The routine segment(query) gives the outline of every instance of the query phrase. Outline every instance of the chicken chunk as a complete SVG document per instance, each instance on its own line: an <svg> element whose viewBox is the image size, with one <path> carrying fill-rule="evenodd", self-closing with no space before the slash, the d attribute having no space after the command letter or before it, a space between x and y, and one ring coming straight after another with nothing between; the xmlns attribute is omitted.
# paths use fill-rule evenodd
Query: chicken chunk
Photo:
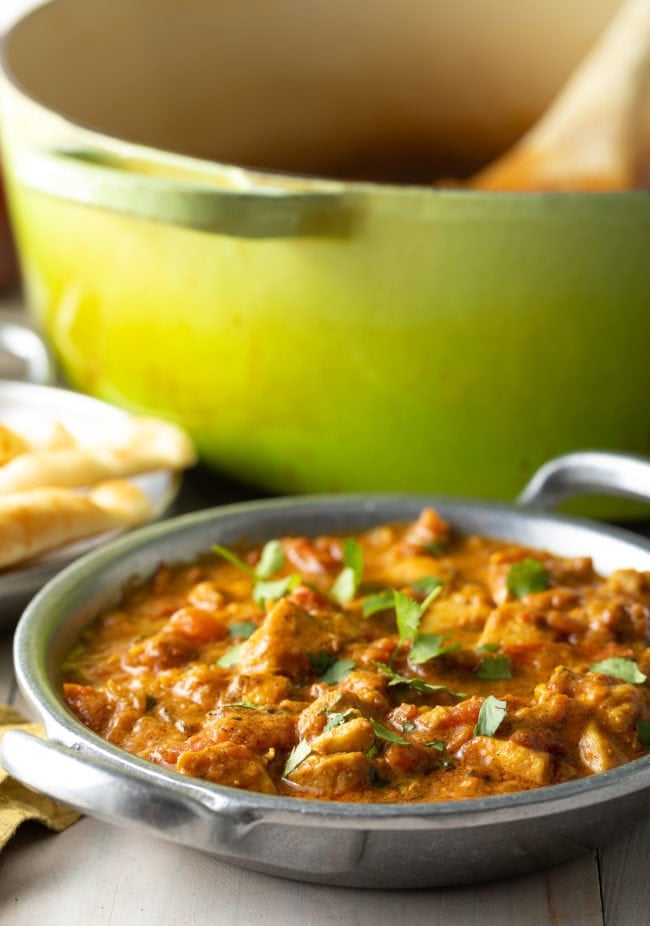
<svg viewBox="0 0 650 926"><path fill-rule="evenodd" d="M604 772L620 765L625 761L624 757L620 752L595 722L590 722L585 729L581 736L578 744L581 761L592 773Z"/></svg>
<svg viewBox="0 0 650 926"><path fill-rule="evenodd" d="M276 794L276 788L262 760L253 755L245 746L227 742L209 746L201 750L182 752L176 762L176 770L182 774L199 778L226 786L269 794Z"/></svg>
<svg viewBox="0 0 650 926"><path fill-rule="evenodd" d="M276 674L295 679L303 678L313 672L310 654L336 653L345 641L352 639L359 633L358 626L348 615L336 611L318 616L309 613L289 598L282 598L269 612L261 625L242 646L238 669L248 675Z"/></svg>
<svg viewBox="0 0 650 926"><path fill-rule="evenodd" d="M287 776L287 780L313 795L333 799L341 799L348 793L361 790L369 784L370 764L368 759L361 751L328 755L310 755Z"/></svg>
<svg viewBox="0 0 650 926"><path fill-rule="evenodd" d="M516 776L536 786L541 786L551 783L551 758L548 753L532 749L509 740L501 740L486 736L475 736L462 750L462 759L478 768L482 767L502 772L509 776Z"/></svg>
<svg viewBox="0 0 650 926"><path fill-rule="evenodd" d="M208 743L231 742L247 746L252 752L263 753L272 748L289 749L295 744L295 729L296 721L293 715L237 706L221 706L215 710L201 731L193 740L188 741L188 748L201 748Z"/></svg>

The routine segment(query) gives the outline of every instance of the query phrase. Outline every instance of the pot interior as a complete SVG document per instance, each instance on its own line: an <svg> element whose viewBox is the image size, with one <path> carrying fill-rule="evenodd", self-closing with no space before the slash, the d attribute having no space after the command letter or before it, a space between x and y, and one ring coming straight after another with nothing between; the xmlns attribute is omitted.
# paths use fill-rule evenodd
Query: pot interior
<svg viewBox="0 0 650 926"><path fill-rule="evenodd" d="M621 0L549 0L545 4L500 0L314 0L137 0L55 0L21 22L6 43L5 63L12 79L37 101L84 126L142 145L201 158L287 172L411 182L469 173L509 144L542 112L618 6Z"/></svg>

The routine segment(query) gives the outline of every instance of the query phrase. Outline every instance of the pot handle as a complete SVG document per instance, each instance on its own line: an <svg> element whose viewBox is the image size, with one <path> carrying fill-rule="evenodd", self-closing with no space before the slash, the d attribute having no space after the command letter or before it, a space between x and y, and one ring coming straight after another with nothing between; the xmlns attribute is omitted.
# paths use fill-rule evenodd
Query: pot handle
<svg viewBox="0 0 650 926"><path fill-rule="evenodd" d="M223 805L212 809L188 795L178 793L168 786L159 785L154 781L141 779L132 772L116 768L76 750L17 729L11 729L4 734L0 747L0 765L18 781L80 812L111 823L138 827L164 838L195 846L201 839L200 829L203 823L213 835L216 827L220 843L227 844L236 839L255 822L250 812Z"/></svg>
<svg viewBox="0 0 650 926"><path fill-rule="evenodd" d="M0 320L0 350L23 361L26 373L25 377L27 381L41 385L48 385L54 382L54 365L48 350L40 336L29 327L16 321Z"/></svg>
<svg viewBox="0 0 650 926"><path fill-rule="evenodd" d="M583 451L568 454L549 461L536 472L517 499L519 504L542 509L551 509L563 500L573 496L585 494L601 494L619 496L650 503L650 459L640 456L604 451Z"/></svg>
<svg viewBox="0 0 650 926"><path fill-rule="evenodd" d="M30 189L64 200L150 221L243 238L257 238L305 236L342 236L348 233L349 209L343 208L342 185L332 182L314 189L308 187L255 184L250 173L237 167L224 166L222 175L212 177L207 173L202 183L169 174L165 176L143 173L139 162L125 160L88 150L38 150L25 148L16 152L12 166L17 181Z"/></svg>

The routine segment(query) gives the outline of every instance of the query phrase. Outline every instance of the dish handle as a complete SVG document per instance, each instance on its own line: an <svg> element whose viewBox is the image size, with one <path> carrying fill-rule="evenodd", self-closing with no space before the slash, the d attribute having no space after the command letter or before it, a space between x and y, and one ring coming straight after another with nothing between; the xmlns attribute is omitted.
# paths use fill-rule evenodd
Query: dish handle
<svg viewBox="0 0 650 926"><path fill-rule="evenodd" d="M5 732L0 747L0 763L11 776L22 783L73 809L110 823L136 827L158 836L188 845L196 845L202 841L201 837L214 840L216 826L218 843L226 845L238 839L256 821L249 811L227 806L210 808L192 797L150 780L144 780L127 770L111 766L72 748L15 729Z"/></svg>
<svg viewBox="0 0 650 926"><path fill-rule="evenodd" d="M563 500L577 495L592 494L613 495L650 503L650 459L644 456L604 451L581 451L564 455L551 460L536 472L517 499L518 504L541 509L552 509Z"/></svg>
<svg viewBox="0 0 650 926"><path fill-rule="evenodd" d="M40 336L28 326L16 321L0 320L0 349L8 354L21 360L25 366L25 379L32 383L40 385L52 385L55 379L54 365L49 352Z"/></svg>
<svg viewBox="0 0 650 926"><path fill-rule="evenodd" d="M24 148L19 151L13 166L18 182L32 190L82 205L89 205L134 218L242 238L270 238L304 236L344 236L348 234L351 217L340 185L333 182L317 187L307 182L256 184L248 172L236 167L223 167L223 175L207 175L202 181L192 178L146 172L142 165L116 155L107 156L93 150L43 149Z"/></svg>

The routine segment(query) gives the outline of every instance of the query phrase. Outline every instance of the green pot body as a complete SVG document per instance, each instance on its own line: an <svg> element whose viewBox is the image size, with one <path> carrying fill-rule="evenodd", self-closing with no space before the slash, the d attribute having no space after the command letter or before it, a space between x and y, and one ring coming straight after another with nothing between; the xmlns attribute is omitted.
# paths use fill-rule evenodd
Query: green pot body
<svg viewBox="0 0 650 926"><path fill-rule="evenodd" d="M410 490L510 499L545 459L575 449L593 447L650 452L650 253L650 194L646 191L610 194L492 194L430 187L304 179L286 174L256 172L173 154L81 127L30 98L5 76L1 113L8 192L29 301L55 351L66 377L75 387L136 412L161 415L183 424L195 438L204 461L223 472L273 491Z"/></svg>

